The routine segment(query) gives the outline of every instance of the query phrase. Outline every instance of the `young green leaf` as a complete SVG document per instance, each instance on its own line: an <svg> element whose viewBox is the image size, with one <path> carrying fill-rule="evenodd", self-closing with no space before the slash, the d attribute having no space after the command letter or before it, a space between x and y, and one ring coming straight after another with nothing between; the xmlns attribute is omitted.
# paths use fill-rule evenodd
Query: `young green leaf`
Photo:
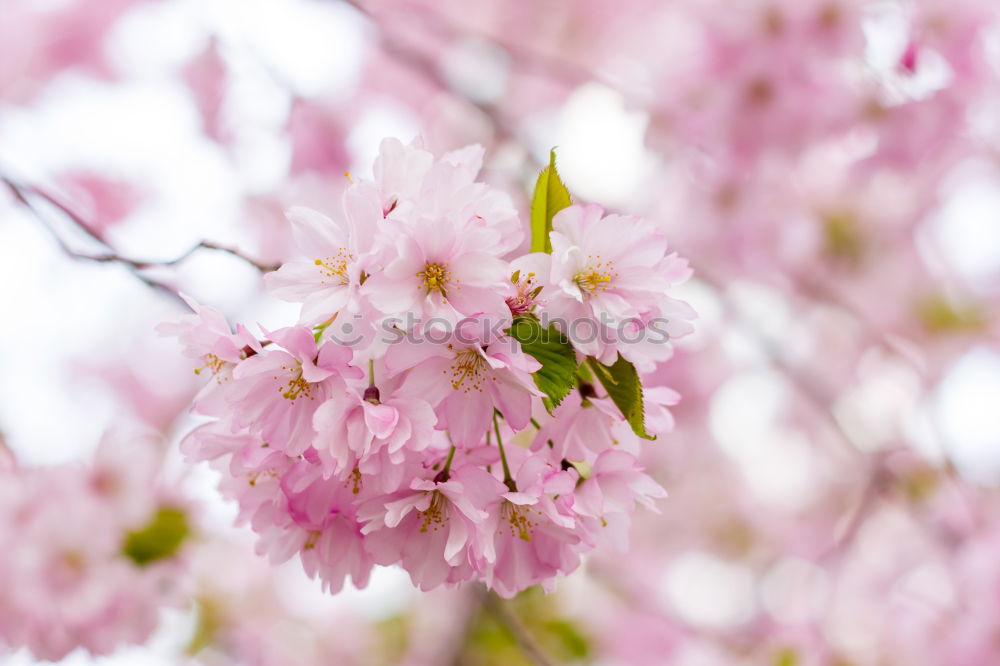
<svg viewBox="0 0 1000 666"><path fill-rule="evenodd" d="M552 220L556 213L572 204L569 192L559 176L555 163L555 153L553 149L550 153L550 162L541 172L536 183L531 208L531 228L532 234L531 251L551 253L552 249L549 233L552 228Z"/></svg>
<svg viewBox="0 0 1000 666"><path fill-rule="evenodd" d="M508 334L520 342L523 351L537 360L542 366L533 376L536 384L549 400L545 405L550 411L559 405L563 398L575 387L577 366L575 351L570 342L552 325L545 329L536 319L529 317L517 317Z"/></svg>
<svg viewBox="0 0 1000 666"><path fill-rule="evenodd" d="M642 385L634 365L619 355L615 363L610 366L604 365L592 357L587 359L587 363L614 403L622 413L636 434L643 438L651 440L656 438L646 432L644 424L644 414Z"/></svg>
<svg viewBox="0 0 1000 666"><path fill-rule="evenodd" d="M189 531L186 514L176 507L161 507L147 525L128 534L123 545L123 553L136 564L142 566L170 556L176 552L188 535Z"/></svg>

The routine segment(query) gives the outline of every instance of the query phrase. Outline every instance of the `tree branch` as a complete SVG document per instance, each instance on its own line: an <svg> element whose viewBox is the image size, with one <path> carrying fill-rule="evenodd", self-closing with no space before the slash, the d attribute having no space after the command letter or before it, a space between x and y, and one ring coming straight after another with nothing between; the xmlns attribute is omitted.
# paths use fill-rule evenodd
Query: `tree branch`
<svg viewBox="0 0 1000 666"><path fill-rule="evenodd" d="M263 273L276 270L279 266L260 263L243 254L238 250L209 241L201 241L179 256L166 261L139 260L123 256L117 253L109 243L93 231L86 221L68 206L47 193L38 188L21 184L4 175L0 175L0 179L18 202L33 214L46 230L63 253L72 259L100 263L113 263L125 266L138 279L150 287L177 297L178 293L176 288L146 275L141 271L149 268L174 266L181 263L200 250L204 249L224 252L240 259ZM77 227L108 250L97 254L78 251L69 246L52 225L45 214L31 198L37 197L54 207Z"/></svg>

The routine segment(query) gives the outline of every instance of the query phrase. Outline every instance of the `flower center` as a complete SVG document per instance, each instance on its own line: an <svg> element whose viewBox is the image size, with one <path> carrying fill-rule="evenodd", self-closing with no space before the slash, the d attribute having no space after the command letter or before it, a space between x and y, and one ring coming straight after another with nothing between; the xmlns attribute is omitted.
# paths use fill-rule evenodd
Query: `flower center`
<svg viewBox="0 0 1000 666"><path fill-rule="evenodd" d="M451 377L450 381L454 390L460 390L464 388L464 392L468 392L474 389L481 392L480 385L487 368L487 363L475 348L464 348L455 355L451 368ZM468 379L468 385L465 384Z"/></svg>
<svg viewBox="0 0 1000 666"><path fill-rule="evenodd" d="M593 296L596 292L605 290L610 287L613 279L618 275L614 268L613 262L607 262L599 261L600 257L588 256L588 264L574 276L574 283L588 296Z"/></svg>
<svg viewBox="0 0 1000 666"><path fill-rule="evenodd" d="M426 510L422 512L422 522L420 531L425 534L428 530L435 531L445 524L448 518L447 510L448 506L448 501L439 491L433 491L430 504Z"/></svg>
<svg viewBox="0 0 1000 666"><path fill-rule="evenodd" d="M522 281L521 271L516 271L512 277L512 282L516 288L516 296L506 298L506 302L513 315L523 314L529 312L535 307L537 298L542 290L542 286L538 286L535 273L529 271Z"/></svg>
<svg viewBox="0 0 1000 666"><path fill-rule="evenodd" d="M282 397L294 403L302 394L314 401L312 394L312 385L302 377L302 371L301 362L297 360L297 367L293 369L286 366L280 366L284 370L288 370L293 373L286 383L279 386L278 390Z"/></svg>
<svg viewBox="0 0 1000 666"><path fill-rule="evenodd" d="M348 264L354 260L354 255L348 252L346 248L340 248L335 255L324 258L315 259L314 264L320 267L320 272L323 277L320 284L326 284L329 280L344 286L349 284L349 277L347 271Z"/></svg>
<svg viewBox="0 0 1000 666"><path fill-rule="evenodd" d="M194 374L199 375L206 369L210 370L213 375L217 375L223 368L226 364L226 362L213 353L207 353L202 356L202 358L205 362L203 366L194 369Z"/></svg>
<svg viewBox="0 0 1000 666"><path fill-rule="evenodd" d="M437 263L426 263L423 271L417 273L416 276L421 279L423 287L425 288L428 295L436 291L446 298L447 294L447 289L451 281L447 267Z"/></svg>
<svg viewBox="0 0 1000 666"><path fill-rule="evenodd" d="M357 466L355 466L352 471L345 485L349 482L351 485L352 494L357 494L361 491L362 481L361 472Z"/></svg>
<svg viewBox="0 0 1000 666"><path fill-rule="evenodd" d="M531 531L533 527L537 527L538 523L531 521L528 514L529 509L512 503L508 501L503 501L501 505L501 518L509 524L511 536L518 538L526 542L530 542L532 537Z"/></svg>

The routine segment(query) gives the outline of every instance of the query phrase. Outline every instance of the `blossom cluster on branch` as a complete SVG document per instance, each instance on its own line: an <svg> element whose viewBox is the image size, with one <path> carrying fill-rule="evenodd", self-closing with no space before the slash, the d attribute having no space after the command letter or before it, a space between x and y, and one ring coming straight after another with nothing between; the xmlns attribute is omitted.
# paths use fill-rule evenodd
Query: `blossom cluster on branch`
<svg viewBox="0 0 1000 666"><path fill-rule="evenodd" d="M186 0L6 0L0 27L0 294L0 662L110 655L109 663L134 663L164 647L176 663L230 666L581 664L747 666L980 666L997 662L1000 514L997 399L1000 358L1000 235L996 234L1000 90L1000 5L992 0L378 0L290 0L280 3L199 3ZM153 436L121 431L138 420ZM91 456L92 435L112 432Z"/></svg>
<svg viewBox="0 0 1000 666"><path fill-rule="evenodd" d="M670 357L670 340L691 331L692 309L668 294L671 286L689 277L688 263L668 251L664 236L640 218L605 215L599 207L572 205L552 162L539 179L531 229L545 251L510 258L528 230L506 195L476 180L484 152L476 145L436 158L422 148L387 138L374 165L374 180L355 180L343 195L343 209L331 218L308 208L291 208L289 216L301 256L264 277L274 295L302 304L298 323L255 336L241 324L233 331L220 313L190 301L195 313L160 330L179 337L208 380L193 404L194 412L213 418L188 435L181 447L192 460L212 460L223 475L222 491L239 502L241 518L259 535L257 550L279 563L298 553L307 572L336 592L347 578L364 587L374 565L400 564L423 590L477 579L507 598L537 583L551 590L557 576L577 569L581 555L605 541L623 547L633 509L665 494L637 462L641 442L669 430L669 418L659 417L678 397L671 391L644 391L637 369ZM644 336L655 321L663 328Z"/></svg>

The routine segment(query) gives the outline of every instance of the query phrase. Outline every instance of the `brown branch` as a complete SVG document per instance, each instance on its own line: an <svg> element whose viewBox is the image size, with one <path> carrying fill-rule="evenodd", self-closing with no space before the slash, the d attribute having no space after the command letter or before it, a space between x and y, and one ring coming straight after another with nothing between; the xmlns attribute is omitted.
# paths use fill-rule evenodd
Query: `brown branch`
<svg viewBox="0 0 1000 666"><path fill-rule="evenodd" d="M138 279L150 287L167 293L174 297L179 296L176 288L146 275L142 271L149 268L174 266L186 260L199 250L204 249L224 252L236 257L263 272L277 270L278 266L263 264L248 257L235 249L208 241L201 241L176 258L162 261L138 260L120 255L101 237L93 231L86 221L68 206L47 193L35 187L23 185L4 175L0 175L0 179L19 203L33 214L64 254L72 259L100 263L112 263L124 266ZM52 225L45 214L31 198L38 197L54 207L77 227L106 248L107 252L95 253L81 252L70 247Z"/></svg>
<svg viewBox="0 0 1000 666"><path fill-rule="evenodd" d="M255 268L262 273L277 271L281 264L265 264L257 261L247 256L237 249L221 245L211 241L202 240L181 255L171 260L156 262L146 262L143 266L172 266L182 262L201 249L217 251L226 253L239 259Z"/></svg>

